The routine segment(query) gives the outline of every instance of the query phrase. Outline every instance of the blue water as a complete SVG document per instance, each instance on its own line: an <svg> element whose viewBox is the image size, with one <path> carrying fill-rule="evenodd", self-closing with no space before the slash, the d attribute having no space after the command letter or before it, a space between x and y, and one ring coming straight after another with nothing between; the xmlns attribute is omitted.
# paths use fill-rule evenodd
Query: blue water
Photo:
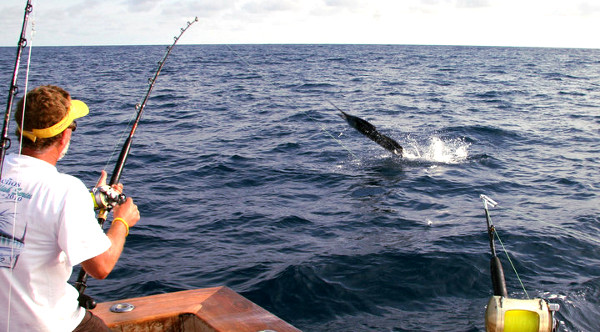
<svg viewBox="0 0 600 332"><path fill-rule="evenodd" d="M179 46L171 53L146 107L121 181L142 212L142 220L130 233L122 259L106 281L91 280L87 293L102 301L204 287L226 285L304 331L484 331L484 308L492 292L489 271L490 251L480 193L488 195L501 204L489 212L529 296L547 298L560 305L560 331L597 331L600 326L600 172L600 50L412 46L290 45ZM57 84L89 104L91 114L80 121L68 154L58 169L81 177L91 188L104 167L111 173L127 127L165 50L164 46L34 47L28 85ZM404 146L407 157L398 159L350 127L339 117L333 105L369 121ZM526 294L498 242L510 297L525 298ZM15 48L0 48L0 79L2 91L8 91ZM24 68L18 79L24 91Z"/></svg>

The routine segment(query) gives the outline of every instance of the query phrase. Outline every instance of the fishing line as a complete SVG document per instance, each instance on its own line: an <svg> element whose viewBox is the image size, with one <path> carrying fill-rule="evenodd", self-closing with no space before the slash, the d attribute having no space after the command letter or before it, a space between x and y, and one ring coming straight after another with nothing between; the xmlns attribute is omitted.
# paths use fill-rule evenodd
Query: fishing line
<svg viewBox="0 0 600 332"><path fill-rule="evenodd" d="M353 153L350 149L343 144L343 142L334 136L328 131L315 119L307 112L309 111L304 111L305 115L319 127L324 133L330 137L341 146L350 154L357 160L359 160L358 156Z"/></svg>
<svg viewBox="0 0 600 332"><path fill-rule="evenodd" d="M35 25L35 18L36 14L34 11L33 16L31 21L30 44L29 42L28 56L25 75L25 93L27 93L29 84L29 80L30 66L31 62L34 37L36 32ZM26 107L25 107L27 99L25 98L24 99L23 115L25 112ZM22 131L20 131L20 137L22 138L23 136ZM20 142L22 142L23 141L21 139ZM22 147L22 143L20 144Z"/></svg>
<svg viewBox="0 0 600 332"><path fill-rule="evenodd" d="M549 223L542 220L536 220L536 222L541 223L546 226L551 227L557 228L558 229L564 233L569 235L577 239L586 240L592 242L596 245L600 246L600 241L597 239L591 236L589 232L573 230L565 227Z"/></svg>
<svg viewBox="0 0 600 332"><path fill-rule="evenodd" d="M148 89L141 103L135 105L136 112L133 113L126 127L132 127L129 137L131 138L135 132L145 106L154 87L157 78L162 70L163 66L174 47L183 34L193 23L198 22L198 17L195 17L194 21L188 22L186 28L181 28L179 35L174 37L174 41L171 45L166 47L166 52L158 63L158 67L155 71L154 76L148 79ZM123 131L120 137L115 144L113 150L108 159L104 169L108 168L108 166L121 143L126 135L126 131ZM115 183L118 182L118 178L117 178ZM114 172L112 177L115 177Z"/></svg>
<svg viewBox="0 0 600 332"><path fill-rule="evenodd" d="M32 55L33 42L36 30L35 27L35 19L36 13L32 11L33 15L31 22L31 27L29 43L28 56L26 67L25 78L25 93L23 99L23 107L21 120L21 124L24 124L25 113L27 102L26 94L28 90L29 84L29 79L30 67ZM22 150L23 132L19 130L19 154L21 154ZM32 6L33 8L33 3Z"/></svg>
<svg viewBox="0 0 600 332"><path fill-rule="evenodd" d="M588 233L577 234L575 231L556 225L539 220L536 221L547 226L555 227L561 230L566 234L568 234L576 238L586 238L586 237L582 235L587 235L587 241L588 240L595 243L600 243L597 239L590 237ZM508 252L505 247L496 230L495 229L496 236L502 247L513 270L524 292L528 299L530 298L520 277L516 269L516 268L511 259Z"/></svg>
<svg viewBox="0 0 600 332"><path fill-rule="evenodd" d="M148 80L148 89L141 103L135 104L135 118L128 136L123 144L122 148L110 179L106 186L101 186L91 191L95 206L98 211L97 216L98 222L101 228L107 219L108 214L114 206L125 202L125 196L111 189L114 185L118 184L128 156L130 152L133 137L137 129L146 104L155 85L157 79L168 57L175 46L187 29L194 23L198 21L198 16L192 22L188 21L186 27L181 29L180 34L174 37L174 42L170 45L162 58L158 63L158 67L155 72L153 77ZM75 286L79 294L78 300L81 307L92 309L96 306L96 302L89 296L84 293L87 286L88 273L81 267Z"/></svg>
<svg viewBox="0 0 600 332"><path fill-rule="evenodd" d="M357 160L359 160L358 156L351 151L348 147L343 144L343 142L330 133L324 126L309 114L308 110L302 112L316 125L328 136L330 137L347 151L351 155ZM258 70L254 69L251 64L244 59L233 49L227 44L224 45L251 71L256 75L260 77L266 82L265 75L261 74ZM292 104L295 104L294 100L290 97L286 95L282 97ZM337 109L340 109L329 100L325 100Z"/></svg>
<svg viewBox="0 0 600 332"><path fill-rule="evenodd" d="M486 329L492 331L546 331L548 332L557 330L558 323L555 317L555 313L560 309L560 305L555 303L550 303L543 299L531 299L528 294L518 273L495 227L492 222L488 209L488 204L494 207L499 204L484 194L479 197L483 200L491 253L490 268L493 291L493 295L490 299L485 311L485 321ZM502 265L497 255L494 242L494 238L498 239L525 294L528 299L513 299L509 298L506 288L506 284Z"/></svg>
<svg viewBox="0 0 600 332"><path fill-rule="evenodd" d="M121 133L113 146L112 152L108 155L107 161L103 169L104 170L106 171L112 163L113 158L116 154L119 149L122 145L125 140L125 136L127 135L126 131L121 131ZM133 122L137 114L133 113L132 114L128 122L126 127L129 128Z"/></svg>
<svg viewBox="0 0 600 332"><path fill-rule="evenodd" d="M520 277L516 269L516 268L511 259L508 252L505 247L504 244L500 238L498 233L496 229L494 229L494 234L495 232L496 237L500 243L509 262L521 286L528 300L530 298Z"/></svg>
<svg viewBox="0 0 600 332"><path fill-rule="evenodd" d="M498 295L507 297L507 294L503 270L500 262L497 257L494 241L494 234L500 243L520 284L528 299L530 298L520 277L499 235L492 221L488 208L488 204L493 207L497 206L498 203L486 195L482 194L479 196L483 201L485 214L488 230L491 251L492 255L491 269L492 275L492 282L494 290L494 295ZM496 266L497 263L500 266Z"/></svg>
<svg viewBox="0 0 600 332"><path fill-rule="evenodd" d="M33 11L33 0L27 0L24 12L23 23L21 32L17 47L17 52L11 85L9 91L9 95L5 115L1 146L0 161L0 180L6 151L10 146L10 139L8 136L8 131L10 120L11 109L14 96L18 93L17 80L22 50L27 46L26 32L29 16ZM12 238L10 249L9 276L10 280L13 280L14 272L15 257L16 221L18 196L15 194L13 202L13 210L11 234ZM26 98L25 98L28 87L33 41L35 33L35 11L31 23L32 28L30 32L30 40L27 64L26 69L25 83L24 110L25 108ZM10 282L7 298L8 298L7 309L6 329L10 332L10 322L12 306L12 282ZM23 136L22 131L19 131L19 145L18 152L20 155L22 148L22 142ZM21 122L23 125L24 111L23 109Z"/></svg>
<svg viewBox="0 0 600 332"><path fill-rule="evenodd" d="M2 170L6 152L9 147L11 142L8 136L8 131L12 106L15 96L18 92L17 80L21 57L23 49L27 46L26 32L28 23L29 15L33 10L32 0L28 0L25 7L22 27L20 37L17 46L17 51L14 69L8 97L4 119L4 124L2 132L0 152L0 178L1 180Z"/></svg>

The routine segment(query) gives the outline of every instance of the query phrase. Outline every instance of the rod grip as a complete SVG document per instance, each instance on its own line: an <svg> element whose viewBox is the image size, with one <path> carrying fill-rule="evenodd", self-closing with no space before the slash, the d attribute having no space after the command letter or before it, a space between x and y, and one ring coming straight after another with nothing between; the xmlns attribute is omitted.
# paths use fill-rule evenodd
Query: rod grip
<svg viewBox="0 0 600 332"><path fill-rule="evenodd" d="M491 275L494 295L499 296L507 297L507 292L505 279L502 265L500 259L496 256L491 257L490 265Z"/></svg>

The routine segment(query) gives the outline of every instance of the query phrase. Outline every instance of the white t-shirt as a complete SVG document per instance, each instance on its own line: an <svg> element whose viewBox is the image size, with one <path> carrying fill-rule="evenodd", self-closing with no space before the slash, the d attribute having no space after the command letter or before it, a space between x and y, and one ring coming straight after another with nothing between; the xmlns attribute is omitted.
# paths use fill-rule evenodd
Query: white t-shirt
<svg viewBox="0 0 600 332"><path fill-rule="evenodd" d="M82 321L85 310L78 305L78 292L68 281L71 275L73 266L105 252L112 244L97 223L93 209L93 202L85 185L78 178L58 172L55 166L33 157L11 154L5 158L0 188L0 331L71 331Z"/></svg>

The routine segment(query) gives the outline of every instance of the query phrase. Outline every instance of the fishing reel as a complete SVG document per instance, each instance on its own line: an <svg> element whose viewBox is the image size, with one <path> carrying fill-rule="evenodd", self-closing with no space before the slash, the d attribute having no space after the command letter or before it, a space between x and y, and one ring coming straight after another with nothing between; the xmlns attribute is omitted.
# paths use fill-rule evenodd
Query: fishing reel
<svg viewBox="0 0 600 332"><path fill-rule="evenodd" d="M123 204L126 200L126 196L111 187L107 185L93 188L91 194L94 204L94 210L107 210L111 209L117 205Z"/></svg>
<svg viewBox="0 0 600 332"><path fill-rule="evenodd" d="M560 308L559 304L549 303L543 299L515 299L497 295L490 297L485 314L486 331L491 332L556 332L558 329L558 323L554 316L556 312Z"/></svg>
<svg viewBox="0 0 600 332"><path fill-rule="evenodd" d="M492 257L490 263L493 290L493 294L488 303L485 314L485 323L487 332L556 332L558 328L558 323L555 318L555 314L560 308L559 304L548 303L546 300L537 298L531 299L516 299L508 298L503 269L499 258L496 254L494 239L496 231L491 219L488 209L488 205L494 207L499 204L484 194L479 196L483 200Z"/></svg>

